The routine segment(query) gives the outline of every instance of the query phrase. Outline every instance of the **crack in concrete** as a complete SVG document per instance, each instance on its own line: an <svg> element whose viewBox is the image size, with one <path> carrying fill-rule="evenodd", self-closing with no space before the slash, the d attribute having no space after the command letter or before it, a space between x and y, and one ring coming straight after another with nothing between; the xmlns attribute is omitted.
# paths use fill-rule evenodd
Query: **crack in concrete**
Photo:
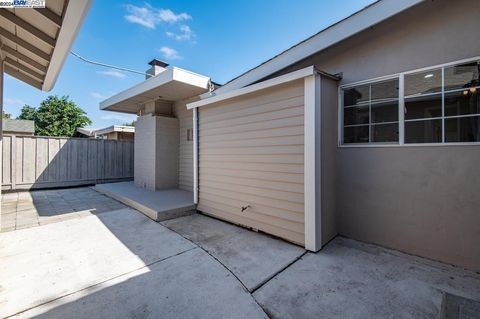
<svg viewBox="0 0 480 319"><path fill-rule="evenodd" d="M284 267L275 273L273 274L268 278L256 287L250 292L252 295L253 297L253 293L254 293L280 274L294 264L305 256L308 252L309 251L304 251L304 252Z"/></svg>
<svg viewBox="0 0 480 319"><path fill-rule="evenodd" d="M268 314L266 309L261 306L254 296L253 293L262 287L266 284L271 280L291 266L303 257L309 251L306 251L299 256L291 262L268 278L266 280L250 291L235 273L231 270L216 257L209 252L209 251L180 233L172 229L165 225L161 224L160 225L174 232L193 244L202 250L210 256L228 271L242 286L246 292L250 295L255 302L265 314L266 318L272 318Z"/></svg>

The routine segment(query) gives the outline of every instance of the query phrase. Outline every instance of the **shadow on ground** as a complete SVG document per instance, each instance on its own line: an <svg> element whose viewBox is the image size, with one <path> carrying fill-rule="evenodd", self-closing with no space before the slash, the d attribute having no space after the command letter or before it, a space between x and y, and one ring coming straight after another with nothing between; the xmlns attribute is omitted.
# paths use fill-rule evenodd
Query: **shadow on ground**
<svg viewBox="0 0 480 319"><path fill-rule="evenodd" d="M77 188L9 193L2 195L1 228L2 232L15 230L33 227L99 213L125 208L125 206L117 201L97 192L90 188L83 187Z"/></svg>

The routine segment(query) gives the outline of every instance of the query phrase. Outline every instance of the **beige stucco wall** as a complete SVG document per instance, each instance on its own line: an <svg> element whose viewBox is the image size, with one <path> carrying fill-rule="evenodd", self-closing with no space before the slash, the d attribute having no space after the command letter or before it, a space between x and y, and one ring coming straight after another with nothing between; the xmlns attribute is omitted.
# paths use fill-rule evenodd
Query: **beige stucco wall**
<svg viewBox="0 0 480 319"><path fill-rule="evenodd" d="M136 131L134 143L134 182L137 186L146 188L151 190L155 190L155 174L151 173L155 171L155 134L154 134L156 126L155 117L149 115L137 117L136 127Z"/></svg>
<svg viewBox="0 0 480 319"><path fill-rule="evenodd" d="M480 0L436 0L426 1L421 4L328 49L291 66L273 75L283 74L308 66L315 65L318 69L332 74L343 73L343 79L340 84L344 84L377 77L477 56L480 56L480 43L475 32L479 27Z"/></svg>
<svg viewBox="0 0 480 319"><path fill-rule="evenodd" d="M153 116L149 114L144 116L138 117L136 124L135 142L134 181L136 185L152 190L177 188L178 184L178 164L179 134L178 121L176 118L160 116Z"/></svg>
<svg viewBox="0 0 480 319"><path fill-rule="evenodd" d="M336 153L337 141L336 134L331 133L337 128L337 117L336 106L338 102L338 86L337 81L322 75L321 80L320 100L321 124L319 128L321 133L320 144L321 150L321 154L317 154L316 164L321 168L321 178L317 178L317 185L321 185L321 220L322 246L326 244L337 235L338 231L337 227L336 204Z"/></svg>
<svg viewBox="0 0 480 319"><path fill-rule="evenodd" d="M480 186L480 146L464 146L340 148L336 148L336 199L337 222L339 233L346 236L473 269L480 270L480 197L476 194ZM333 74L343 73L342 83L353 82L472 57L480 56L480 44L476 30L480 30L480 0L437 0L425 2L346 41L277 73L281 74L314 64L320 69ZM331 136L337 136L337 125L330 125L328 131Z"/></svg>
<svg viewBox="0 0 480 319"><path fill-rule="evenodd" d="M199 200L198 209L203 212L239 224L261 230L299 244L304 244L304 87L303 79L291 83L200 108L199 113ZM241 213L242 206L252 206Z"/></svg>
<svg viewBox="0 0 480 319"><path fill-rule="evenodd" d="M179 125L177 118L160 116L156 116L156 141L155 145L156 149L156 157L155 155L156 163L156 190L178 188L178 171L179 161L178 163L179 155Z"/></svg>

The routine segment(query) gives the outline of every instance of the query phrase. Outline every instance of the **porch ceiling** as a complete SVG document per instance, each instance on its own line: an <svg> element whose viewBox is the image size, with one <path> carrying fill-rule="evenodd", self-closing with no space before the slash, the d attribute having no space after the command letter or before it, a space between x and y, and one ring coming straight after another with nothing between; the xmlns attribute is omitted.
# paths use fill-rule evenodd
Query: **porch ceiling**
<svg viewBox="0 0 480 319"><path fill-rule="evenodd" d="M30 8L0 9L0 51L4 64L6 73L41 90L48 91L52 89L60 70L74 40L82 22L91 5L92 0L77 0L73 1L63 0L51 0L45 2L45 8Z"/></svg>
<svg viewBox="0 0 480 319"><path fill-rule="evenodd" d="M182 100L199 95L208 91L210 78L184 70L179 68L173 67L130 88L115 95L100 103L100 109L105 110L136 114L145 102L159 99L166 101L177 101Z"/></svg>

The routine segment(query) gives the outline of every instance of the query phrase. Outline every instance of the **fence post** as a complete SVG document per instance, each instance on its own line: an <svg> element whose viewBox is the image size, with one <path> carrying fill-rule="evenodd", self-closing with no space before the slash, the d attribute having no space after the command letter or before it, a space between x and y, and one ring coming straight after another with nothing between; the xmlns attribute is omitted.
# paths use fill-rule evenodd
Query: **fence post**
<svg viewBox="0 0 480 319"><path fill-rule="evenodd" d="M16 135L12 135L11 138L10 156L11 158L11 167L10 171L11 175L11 191L16 190L16 175L17 177L16 170L16 143L17 145L16 139Z"/></svg>

